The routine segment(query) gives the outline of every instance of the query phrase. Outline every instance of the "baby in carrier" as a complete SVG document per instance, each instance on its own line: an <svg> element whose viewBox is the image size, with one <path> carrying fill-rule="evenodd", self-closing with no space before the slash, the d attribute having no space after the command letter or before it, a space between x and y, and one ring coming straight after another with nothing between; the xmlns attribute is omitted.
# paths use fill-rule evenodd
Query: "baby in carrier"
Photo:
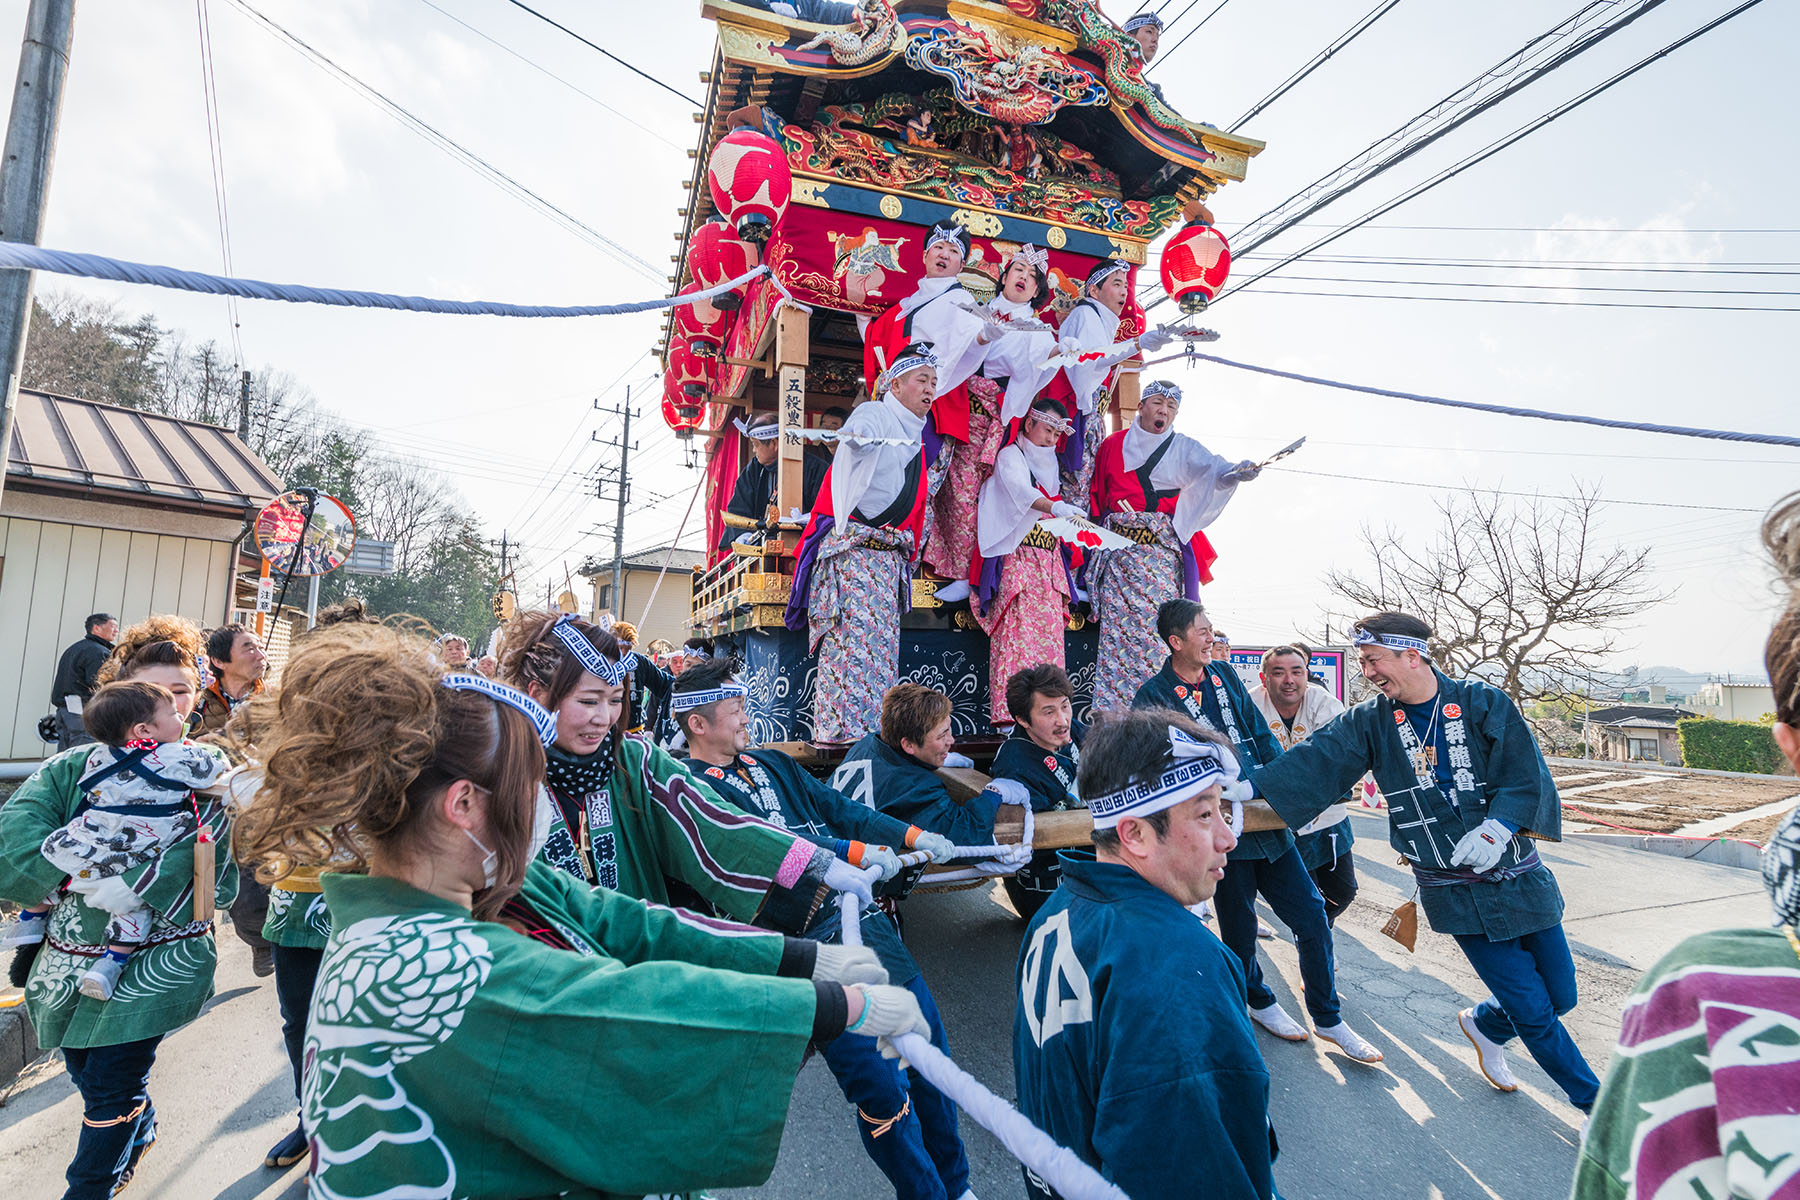
<svg viewBox="0 0 1800 1200"><path fill-rule="evenodd" d="M29 947L45 940L50 913L63 889L78 895L90 906L108 913L107 949L78 982L81 995L110 1001L131 953L149 937L155 913L123 876L195 833L199 823L194 790L209 785L226 767L221 756L183 740L185 723L169 690L158 684L127 680L98 689L83 710L84 725L100 744L90 751L79 787L85 798L72 820L45 839L41 853L70 878L41 904L28 907L0 936L0 947Z"/></svg>

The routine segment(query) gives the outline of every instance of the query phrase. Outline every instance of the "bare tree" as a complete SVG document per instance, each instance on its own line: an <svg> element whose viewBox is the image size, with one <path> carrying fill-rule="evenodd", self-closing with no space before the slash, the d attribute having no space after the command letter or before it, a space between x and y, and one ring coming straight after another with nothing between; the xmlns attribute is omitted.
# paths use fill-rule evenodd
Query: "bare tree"
<svg viewBox="0 0 1800 1200"><path fill-rule="evenodd" d="M1667 597L1652 584L1648 547L1602 546L1596 534L1597 495L1579 485L1572 497L1517 500L1471 490L1438 501L1441 527L1424 543L1365 526L1361 538L1372 559L1372 572L1331 571L1326 585L1360 614L1380 610L1401 610L1418 616L1433 626L1432 655L1449 675L1481 677L1504 689L1517 703L1565 694L1599 670L1599 662L1616 652L1624 623Z"/></svg>

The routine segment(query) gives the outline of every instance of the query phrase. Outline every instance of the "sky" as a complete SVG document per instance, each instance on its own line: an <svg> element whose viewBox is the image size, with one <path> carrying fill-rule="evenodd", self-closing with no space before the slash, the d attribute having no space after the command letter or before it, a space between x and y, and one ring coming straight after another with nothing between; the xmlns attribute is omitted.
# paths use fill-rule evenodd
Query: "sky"
<svg viewBox="0 0 1800 1200"><path fill-rule="evenodd" d="M1335 243L1324 255L1519 260L1521 267L1464 271L1303 261L1208 312L1223 356L1305 374L1453 398L1664 423L1795 434L1794 311L1695 311L1284 295L1332 291L1800 308L1799 275L1722 273L1800 271L1800 235L1789 198L1800 190L1790 122L1800 96L1787 49L1800 42L1795 6L1763 3L1495 157ZM444 297L552 304L614 303L666 294L697 108L502 0L201 0L209 23L234 272L253 278ZM1329 569L1366 569L1359 530L1392 528L1415 545L1433 536L1442 489L1465 485L1523 493L1599 492L1603 541L1650 547L1666 600L1622 630L1618 665L1668 663L1699 671L1755 673L1778 596L1755 535L1763 511L1800 483L1800 452L1458 412L1206 366L1169 372L1187 393L1178 427L1227 457L1259 457L1305 434L1305 449L1240 492L1209 532L1222 557L1203 599L1239 645L1314 633L1331 601L1320 580ZM613 453L595 440L616 437L627 385L639 403L626 550L701 540L694 472L656 414L658 316L524 321L241 302L238 330L247 363L292 372L326 408L447 473L493 537L523 544L526 600L589 556L611 557L614 501L597 502L588 474ZM81 0L43 245L200 270L221 270L196 4L169 0ZM1211 205L1228 235L1574 11L1572 0L1475 6L1407 1L1243 129L1269 146ZM1364 13L1362 0L1234 0L1154 70L1171 104L1191 119L1227 125ZM1724 0L1669 0L1628 29L1262 249L1288 251L1385 200L1732 7ZM540 0L535 6L695 100L715 36L698 5ZM274 36L248 6L625 250L615 253L527 206ZM39 275L38 287L98 296L201 339L231 340L226 302L216 297ZM1786 292L1765 298L1561 291L1575 285ZM1170 0L1168 48L1213 5ZM1524 269L1573 262L1683 268L1633 274ZM1558 286L1539 290L1447 289L1416 284L1425 278ZM26 0L0 0L0 37L23 28ZM1322 283L1316 279L1407 280L1402 286Z"/></svg>

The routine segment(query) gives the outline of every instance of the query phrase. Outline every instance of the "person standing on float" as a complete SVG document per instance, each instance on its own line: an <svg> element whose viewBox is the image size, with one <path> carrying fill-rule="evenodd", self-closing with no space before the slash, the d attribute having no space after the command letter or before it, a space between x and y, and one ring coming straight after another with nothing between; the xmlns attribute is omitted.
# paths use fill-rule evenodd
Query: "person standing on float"
<svg viewBox="0 0 1800 1200"><path fill-rule="evenodd" d="M1045 365L1057 346L1053 330L988 328L979 336L989 340L981 368L967 380L969 433L967 446L954 453L934 502L935 524L922 556L931 570L959 582L937 590L938 599L949 601L966 594L960 585L976 547L978 496L1000 450L1005 445L1044 385L1054 376L1056 367ZM1001 320L1031 322L1050 297L1046 250L1026 243L1005 260L998 292L985 307Z"/></svg>
<svg viewBox="0 0 1800 1200"><path fill-rule="evenodd" d="M864 379L873 381L892 368L910 344L929 345L936 361L937 390L922 433L928 506L919 547L928 547L944 515L936 503L954 460L970 442L970 400L965 384L979 370L988 351L987 323L968 308L977 302L959 280L972 248L971 236L960 224L937 224L928 231L922 253L925 274L913 293L865 325ZM940 591L940 599L959 600L967 591L954 585ZM963 563L954 563L941 573L961 583Z"/></svg>
<svg viewBox="0 0 1800 1200"><path fill-rule="evenodd" d="M1222 512L1240 483L1257 477L1254 463L1230 464L1195 440L1172 430L1182 400L1181 388L1167 381L1153 381L1145 387L1133 425L1107 438L1098 452L1089 499L1094 519L1138 544L1099 554L1089 582L1094 614L1100 623L1094 703L1096 709L1127 707L1138 688L1158 670L1167 650L1155 627L1156 606L1170 598L1198 599L1199 584L1212 581L1210 566L1217 556L1202 530Z"/></svg>
<svg viewBox="0 0 1800 1200"><path fill-rule="evenodd" d="M912 565L922 539L927 504L923 438L937 388L937 362L929 347L915 343L902 349L889 367L875 379L876 400L858 406L839 432L838 449L800 544L786 618L788 628L809 630L808 648L817 656L811 738L822 743L850 743L879 727L881 698L899 679L899 617L910 605Z"/></svg>
<svg viewBox="0 0 1800 1200"><path fill-rule="evenodd" d="M1062 321L1059 332L1059 350L1080 355L1078 360L1063 367L1062 373L1072 394L1075 435L1066 442L1062 464L1071 495L1084 495L1089 491L1098 449L1107 435L1106 413L1116 382L1115 366L1141 351L1154 352L1170 343L1172 335L1153 329L1125 341L1116 341L1123 311L1130 296L1130 263L1117 258L1100 260L1087 276L1084 296Z"/></svg>
<svg viewBox="0 0 1800 1200"><path fill-rule="evenodd" d="M990 719L997 729L1013 723L1003 683L1019 671L1038 664L1065 665L1064 635L1071 592L1068 564L1061 542L1038 522L1044 517L1085 518L1084 510L1061 499L1061 484L1056 451L1057 440L1074 433L1062 403L1046 397L1034 402L1017 437L996 455L994 474L981 486L976 555L968 570L975 594L971 602L974 617L990 638Z"/></svg>

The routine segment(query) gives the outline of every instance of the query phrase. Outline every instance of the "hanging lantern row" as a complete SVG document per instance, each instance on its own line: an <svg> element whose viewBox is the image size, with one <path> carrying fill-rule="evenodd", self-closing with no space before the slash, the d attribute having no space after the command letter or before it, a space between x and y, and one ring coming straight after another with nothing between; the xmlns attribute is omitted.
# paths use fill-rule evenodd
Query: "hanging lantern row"
<svg viewBox="0 0 1800 1200"><path fill-rule="evenodd" d="M760 255L758 247L734 237L728 224L716 220L706 222L697 228L688 243L687 265L699 289L711 289L747 273L759 263ZM741 306L745 289L740 288L714 297L711 303L719 309L734 310Z"/></svg>
<svg viewBox="0 0 1800 1200"><path fill-rule="evenodd" d="M721 353L729 322L727 313L708 300L699 300L689 304L678 305L673 311L672 329L674 334L689 341L696 353L715 356ZM685 296L703 290L702 284L696 281L688 284L678 295Z"/></svg>
<svg viewBox="0 0 1800 1200"><path fill-rule="evenodd" d="M1193 220L1185 225L1163 249L1160 273L1163 286L1169 296L1178 300L1181 311L1186 314L1195 314L1203 311L1224 285L1230 273L1230 249L1226 238L1211 224Z"/></svg>

